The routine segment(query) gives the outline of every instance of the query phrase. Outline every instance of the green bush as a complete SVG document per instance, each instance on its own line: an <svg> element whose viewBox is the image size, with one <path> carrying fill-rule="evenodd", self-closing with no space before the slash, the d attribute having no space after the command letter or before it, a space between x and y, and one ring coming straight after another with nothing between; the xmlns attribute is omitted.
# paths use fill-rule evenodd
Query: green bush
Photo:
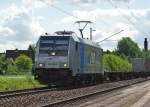
<svg viewBox="0 0 150 107"><path fill-rule="evenodd" d="M5 73L3 72L7 70L7 60L5 59L5 55L0 55L0 74L1 74Z"/></svg>
<svg viewBox="0 0 150 107"><path fill-rule="evenodd" d="M16 65L9 64L7 67L7 69L6 74L11 75L15 75L19 74L19 71Z"/></svg>
<svg viewBox="0 0 150 107"><path fill-rule="evenodd" d="M148 60L150 60L150 51L143 51L143 56L142 57Z"/></svg>
<svg viewBox="0 0 150 107"><path fill-rule="evenodd" d="M15 63L17 67L20 72L27 72L25 73L30 72L31 72L32 68L32 59L29 57L25 55L20 55L20 56L16 58Z"/></svg>
<svg viewBox="0 0 150 107"><path fill-rule="evenodd" d="M6 59L7 63L7 69L5 73L3 74L11 75L15 75L19 74L19 71L13 60L14 59Z"/></svg>
<svg viewBox="0 0 150 107"><path fill-rule="evenodd" d="M107 72L111 72L109 71L114 72L119 72L124 71L122 72L127 72L132 70L132 64L131 64L126 60L123 59L118 56L111 54L105 54L103 57L103 63L104 71Z"/></svg>

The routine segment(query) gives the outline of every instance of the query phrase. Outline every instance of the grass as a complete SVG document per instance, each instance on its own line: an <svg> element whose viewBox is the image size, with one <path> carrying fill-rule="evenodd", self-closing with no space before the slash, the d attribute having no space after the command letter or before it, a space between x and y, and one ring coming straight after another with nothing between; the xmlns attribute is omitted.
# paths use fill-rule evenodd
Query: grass
<svg viewBox="0 0 150 107"><path fill-rule="evenodd" d="M34 80L33 76L29 75L16 75L12 76L0 76L0 91L12 91L16 90L27 89L39 87L43 87L45 85L41 85L38 81Z"/></svg>

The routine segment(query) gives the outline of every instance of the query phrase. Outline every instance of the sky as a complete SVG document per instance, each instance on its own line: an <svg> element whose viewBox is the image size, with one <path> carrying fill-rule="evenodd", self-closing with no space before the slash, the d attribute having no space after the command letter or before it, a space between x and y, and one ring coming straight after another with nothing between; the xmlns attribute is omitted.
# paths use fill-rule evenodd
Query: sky
<svg viewBox="0 0 150 107"><path fill-rule="evenodd" d="M93 23L87 26L84 32L84 37L89 39L89 28L91 27L96 31L93 31L93 41L97 42L101 41L109 36L114 34L122 30L124 31L117 35L116 35L109 39L100 43L101 47L105 50L115 50L117 47L117 41L124 37L128 37L132 38L136 42L137 42L140 47L143 48L143 41L146 36L150 42L150 4L150 0L1 0L0 3L0 52L4 52L9 49L27 49L30 44L35 44L40 36L46 32L53 35L57 31L65 30L74 31L80 38L81 36L78 30L80 27L74 22L82 20L87 21L92 21ZM84 25L79 26L81 27Z"/></svg>

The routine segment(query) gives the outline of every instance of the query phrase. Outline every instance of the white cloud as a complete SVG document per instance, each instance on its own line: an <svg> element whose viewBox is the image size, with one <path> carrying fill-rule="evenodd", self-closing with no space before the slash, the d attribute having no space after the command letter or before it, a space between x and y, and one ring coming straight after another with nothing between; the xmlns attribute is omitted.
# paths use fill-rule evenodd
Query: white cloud
<svg viewBox="0 0 150 107"><path fill-rule="evenodd" d="M96 3L96 0L72 0L74 4L75 3Z"/></svg>
<svg viewBox="0 0 150 107"><path fill-rule="evenodd" d="M45 32L44 28L42 28L38 20L39 19L34 18L34 19L31 24L30 27L30 29L33 31L31 31L33 36L37 37L38 36ZM38 17L41 19L41 18L44 19L42 17Z"/></svg>
<svg viewBox="0 0 150 107"><path fill-rule="evenodd" d="M78 17L83 20L89 20L96 21L98 19L105 19L110 20L108 19L115 20L113 19L118 20L123 19L120 17L124 17L128 16L128 18L131 14L132 13L133 13L135 17L144 17L150 10L150 9L139 9L135 10L135 9L130 10L126 9L118 9L122 12L120 13L118 10L114 9L94 9L96 10L88 11L83 11L77 10L79 11L73 11L73 15ZM66 16L63 20L62 18L62 22L66 23L67 22L71 22L77 19L73 18L75 17L69 16L67 18Z"/></svg>
<svg viewBox="0 0 150 107"><path fill-rule="evenodd" d="M136 0L113 0L111 1L120 2L134 2Z"/></svg>
<svg viewBox="0 0 150 107"><path fill-rule="evenodd" d="M14 35L15 33L13 30L7 27L4 27L0 26L0 36L5 36Z"/></svg>
<svg viewBox="0 0 150 107"><path fill-rule="evenodd" d="M95 39L93 40L99 41L114 33L115 33L121 30L125 30L122 33L111 38L111 39L118 40L125 36L129 36L137 42L138 42L141 47L143 46L143 42L142 40L144 39L143 35L146 35L149 39L150 37L148 34L150 34L149 27L150 29L150 20L149 22L150 16L150 9L129 9L131 10L125 9L118 9L121 11L119 11L115 9L94 9L96 10L86 11L73 11L73 15L78 17L82 20L90 20L96 23L94 24L97 26L98 26L97 30L98 31L93 34L96 37L92 37ZM71 23L72 23L77 20L71 16L70 16L63 18L61 21L61 23L66 23L64 24ZM116 46L107 44L108 43L106 40L106 43L104 43L101 45L110 49L111 46ZM108 42L110 43L112 43L116 44L112 41L113 42ZM130 21L130 22L128 21L129 19ZM132 25L131 23L132 21ZM145 33L147 34L144 34Z"/></svg>
<svg viewBox="0 0 150 107"><path fill-rule="evenodd" d="M42 20L48 16L42 17L44 16L32 16L32 10L34 9L41 8L39 9L44 8L48 6L48 4L50 5L57 1L58 2L60 0L23 0L23 5L22 3L19 7L14 4L13 4L6 8L1 9L0 12L0 18L1 16L0 25L0 50L4 50L1 48L4 47L4 49L13 49L18 48L22 49L27 48L27 46L31 43L35 42L39 36L41 34L46 31L41 27L41 25L39 21ZM145 35L150 34L149 27L150 29L150 9L118 9L122 12L121 13L119 12L115 9L96 9L94 10L88 11L76 10L78 11L73 11L73 15L78 17L82 20L90 20L94 22L97 28L97 32L93 33L94 37L94 40L99 41L105 38L110 35L119 31L122 29L125 31L118 35L117 34L114 38L110 38L114 40L119 40L121 37L126 36L130 36L135 40L142 46L143 42L142 39L143 39ZM71 16L70 16L63 18L59 24L63 24L68 25L73 24L73 23L78 20ZM70 0L75 3L79 3L83 4L94 3L98 2L98 0ZM106 42L102 44L103 47L107 49L107 48L112 49L112 46L115 46L116 42L114 44L113 40L112 42ZM129 17L135 24L136 28L127 21L125 17ZM118 2L126 2L126 0L113 0L111 1ZM136 19L132 17L131 19L131 13L138 19ZM145 32L147 33L145 34L141 33L140 29ZM132 2L136 0L127 0L128 2ZM8 44L6 46L2 45L4 44ZM149 35L148 36L150 39Z"/></svg>
<svg viewBox="0 0 150 107"><path fill-rule="evenodd" d="M5 52L7 48L8 49L15 49L15 48L12 44L6 43L8 44L4 43L6 44L0 44L0 52Z"/></svg>
<svg viewBox="0 0 150 107"><path fill-rule="evenodd" d="M128 3L132 3L136 0L72 0L73 3L80 4L85 4L89 3L87 4L91 3L95 3L99 1L102 2L107 2L105 1L110 2L117 2Z"/></svg>
<svg viewBox="0 0 150 107"><path fill-rule="evenodd" d="M35 8L40 8L47 7L49 5L55 4L53 3L57 0L23 0L23 4L28 8L30 9Z"/></svg>
<svg viewBox="0 0 150 107"><path fill-rule="evenodd" d="M32 12L28 9L23 6L19 7L13 4L12 5L2 10L0 10L0 17L2 17L2 20L0 20L0 33L1 39L0 37L0 50L3 50L1 47L5 46L4 47L4 49L15 49L9 47L13 47L21 49L24 49L28 47L29 43L35 43L38 38L44 31L44 30L41 26L39 22L43 17L39 16L38 17L34 17L32 16ZM6 46L3 45L4 43L7 44Z"/></svg>

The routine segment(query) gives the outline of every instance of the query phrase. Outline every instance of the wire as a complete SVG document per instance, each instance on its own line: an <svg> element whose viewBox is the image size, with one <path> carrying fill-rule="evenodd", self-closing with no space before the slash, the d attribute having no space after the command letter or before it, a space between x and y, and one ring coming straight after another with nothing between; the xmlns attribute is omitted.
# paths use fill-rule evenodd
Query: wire
<svg viewBox="0 0 150 107"><path fill-rule="evenodd" d="M108 42L109 41L119 41L117 40L104 40Z"/></svg>
<svg viewBox="0 0 150 107"><path fill-rule="evenodd" d="M142 25L143 22L140 20L142 19L140 19L134 15L132 11L130 13L133 18L137 20L135 21L139 21ZM130 9L129 4L128 2L128 11Z"/></svg>
<svg viewBox="0 0 150 107"><path fill-rule="evenodd" d="M83 20L78 17L73 15L67 11L64 10L60 8L55 6L55 5L44 2L44 3L45 3L49 6L56 9L57 10L65 14L73 17L77 19L81 20ZM124 31L125 30L121 30L120 32L114 34L107 38L106 38L103 40L99 42L96 43L98 43L102 42L112 37L113 36L118 34ZM42 0L39 1L43 2ZM117 8L117 7L116 6L116 8ZM103 23L104 23L104 22L103 21ZM105 24L106 24L106 23L105 22Z"/></svg>
<svg viewBox="0 0 150 107"><path fill-rule="evenodd" d="M60 11L60 12L64 12L63 13L73 17L77 19L81 19L79 17L75 16L68 12L64 10L62 10L62 9L57 7L53 5L49 5L52 7Z"/></svg>
<svg viewBox="0 0 150 107"><path fill-rule="evenodd" d="M49 6L56 9L57 10L65 14L73 17L80 20L84 20L80 18L74 15L73 15L67 11L64 10L60 8L55 6L56 5L50 4L49 3L42 1L44 0L40 0L40 1L45 3ZM103 23L105 25L109 24L105 22L104 19L100 19L102 20L101 23ZM81 5L80 8L82 8ZM78 6L79 6L79 5L78 4ZM95 17L95 19L96 19L96 18Z"/></svg>
<svg viewBox="0 0 150 107"><path fill-rule="evenodd" d="M144 32L136 26L134 22L131 21L131 18L130 18L126 16L124 16L125 20L126 18L130 24L135 28L144 34L147 34ZM108 0L111 5L118 10L121 15L123 13L119 10L121 9L117 9L119 8L115 5L114 4L112 1L113 0ZM131 16L131 13L130 14Z"/></svg>
<svg viewBox="0 0 150 107"><path fill-rule="evenodd" d="M65 14L73 17L77 19L78 19L82 20L78 17L73 15L67 11L64 10L60 8L55 6L56 5L50 4L49 3L42 1L44 0L39 0L42 2L43 2L49 6L52 6L50 7L54 8L59 11Z"/></svg>
<svg viewBox="0 0 150 107"><path fill-rule="evenodd" d="M96 43L100 43L107 40L108 39L124 31L125 30L122 30L118 32L112 35L111 35L108 37Z"/></svg>

